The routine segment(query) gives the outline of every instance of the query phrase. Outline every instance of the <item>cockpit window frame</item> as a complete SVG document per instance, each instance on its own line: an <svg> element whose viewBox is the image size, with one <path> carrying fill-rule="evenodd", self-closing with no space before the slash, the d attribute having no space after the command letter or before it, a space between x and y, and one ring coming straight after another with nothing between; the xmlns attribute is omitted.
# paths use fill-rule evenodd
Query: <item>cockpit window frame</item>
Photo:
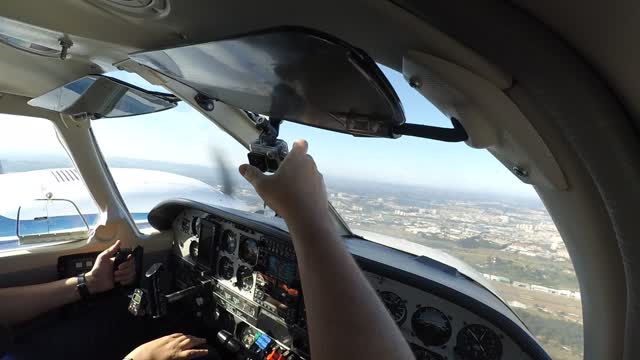
<svg viewBox="0 0 640 360"><path fill-rule="evenodd" d="M217 114L215 110L221 107L227 107L237 111L231 112L227 111L225 114L236 117L238 122L248 121L254 126L253 120L249 118L243 110L218 102L212 111L207 111L202 108L195 99L197 94L196 90L172 79L150 68L142 68L134 62L125 62L119 65L124 70L134 73L150 83L158 83L159 78L161 84L167 91L175 96L193 109L201 114L208 120L228 134L248 151L249 145L255 139L242 136L247 132L239 131L234 131L233 126L228 126L230 122L222 122L216 119ZM344 220L330 202L328 202L330 212L340 236L356 236ZM256 139L259 133L256 129L255 133ZM98 149L99 149L97 142L95 142ZM241 130L241 126L236 127Z"/></svg>

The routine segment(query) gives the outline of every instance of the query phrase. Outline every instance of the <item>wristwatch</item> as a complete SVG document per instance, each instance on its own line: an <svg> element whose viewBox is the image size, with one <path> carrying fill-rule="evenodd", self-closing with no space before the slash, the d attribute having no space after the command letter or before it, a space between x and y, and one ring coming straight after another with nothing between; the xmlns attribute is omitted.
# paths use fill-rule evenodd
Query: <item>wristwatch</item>
<svg viewBox="0 0 640 360"><path fill-rule="evenodd" d="M87 285L86 278L84 273L83 273L77 276L77 285L76 287L82 299L86 299L90 298L91 295Z"/></svg>

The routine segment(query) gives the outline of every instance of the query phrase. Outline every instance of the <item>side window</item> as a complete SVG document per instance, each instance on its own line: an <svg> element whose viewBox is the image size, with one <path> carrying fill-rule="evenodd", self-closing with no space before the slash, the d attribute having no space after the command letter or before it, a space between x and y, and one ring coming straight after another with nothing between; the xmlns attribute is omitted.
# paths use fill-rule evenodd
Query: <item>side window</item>
<svg viewBox="0 0 640 360"><path fill-rule="evenodd" d="M53 124L49 120L37 118L0 114L0 200L0 252L27 246L45 245L65 241L87 239L88 231L96 224L98 211L89 193L57 137Z"/></svg>
<svg viewBox="0 0 640 360"><path fill-rule="evenodd" d="M131 117L96 120L91 123L93 133L123 199L139 230L147 233L155 230L146 222L149 211L161 201L178 198L185 198L209 204L250 211L264 210L264 205L253 189L238 173L237 169L240 164L247 162L246 156L247 150L232 137L187 104L180 102L177 107L164 111ZM106 74L148 90L166 92L164 88L153 85L137 75L121 71Z"/></svg>
<svg viewBox="0 0 640 360"><path fill-rule="evenodd" d="M93 121L91 126L102 153L124 201L140 231L154 231L147 222L148 212L161 201L178 198L186 198L204 203L242 210L257 211L263 208L263 203L252 188L238 174L237 167L246 161L247 149L205 117L185 104L179 104L176 108L156 113L129 117Z"/></svg>

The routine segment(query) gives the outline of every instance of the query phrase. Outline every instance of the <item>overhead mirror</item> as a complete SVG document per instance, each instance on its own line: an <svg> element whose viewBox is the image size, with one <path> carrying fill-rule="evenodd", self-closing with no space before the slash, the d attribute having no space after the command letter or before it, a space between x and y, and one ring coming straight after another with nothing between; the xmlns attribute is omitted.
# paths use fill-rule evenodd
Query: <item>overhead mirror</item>
<svg viewBox="0 0 640 360"><path fill-rule="evenodd" d="M89 232L89 227L85 219L77 207L72 201L64 199L36 199L22 204L18 209L16 234L21 245L45 242L73 240L87 239Z"/></svg>
<svg viewBox="0 0 640 360"><path fill-rule="evenodd" d="M161 111L175 107L178 100L174 95L146 91L124 82L100 75L88 75L33 99L28 102L29 105L74 116L85 115L92 119L122 117L146 114Z"/></svg>
<svg viewBox="0 0 640 360"><path fill-rule="evenodd" d="M203 96L255 113L326 129L362 136L397 137L393 129L404 124L405 116L397 95L374 61L363 51L327 34L305 28L287 27L258 32L211 42L175 48L139 53L130 56L133 60L195 89Z"/></svg>

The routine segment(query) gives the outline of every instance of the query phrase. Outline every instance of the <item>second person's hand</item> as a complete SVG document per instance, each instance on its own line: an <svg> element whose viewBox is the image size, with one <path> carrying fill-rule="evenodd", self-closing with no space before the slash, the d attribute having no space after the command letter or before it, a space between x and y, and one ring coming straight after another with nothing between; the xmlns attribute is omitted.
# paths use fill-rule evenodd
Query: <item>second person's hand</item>
<svg viewBox="0 0 640 360"><path fill-rule="evenodd" d="M113 268L114 261L114 257L120 249L121 241L117 240L113 245L102 252L98 255L92 269L86 273L87 285L91 294L96 294L113 289L115 283L119 283L123 285L128 285L134 282L136 277L136 271L133 258L130 255L127 260L118 266L115 272Z"/></svg>
<svg viewBox="0 0 640 360"><path fill-rule="evenodd" d="M200 346L206 343L206 339L200 338L179 333L176 333L159 338L141 345L128 354L124 359L139 360L181 360L192 359L205 356L209 353L207 349L194 349L194 347Z"/></svg>

